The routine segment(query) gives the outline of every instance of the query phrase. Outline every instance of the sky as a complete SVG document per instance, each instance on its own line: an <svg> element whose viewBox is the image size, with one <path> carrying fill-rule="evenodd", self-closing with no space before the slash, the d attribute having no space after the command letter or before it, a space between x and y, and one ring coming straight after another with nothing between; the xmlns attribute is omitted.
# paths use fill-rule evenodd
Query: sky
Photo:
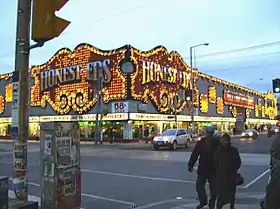
<svg viewBox="0 0 280 209"><path fill-rule="evenodd" d="M141 50L149 50L159 45L163 45L170 51L177 50L189 65L189 56L190 47L202 43L209 43L209 46L198 47L195 51L195 65L201 71L220 78L263 92L267 91L272 89L272 79L279 77L280 57L280 0L274 0L183 0L106 0L70 0L56 15L72 22L60 36L48 42L42 48L32 49L30 57L30 65L43 64L57 51L61 48L67 47L73 50L79 43L88 43L101 49L108 50L116 48L129 44ZM0 0L1 17L0 22L1 27L0 52L0 73L12 72L14 68L14 58L16 23L17 0ZM265 45L260 47L247 48L259 45ZM234 51L236 49L244 49Z"/></svg>

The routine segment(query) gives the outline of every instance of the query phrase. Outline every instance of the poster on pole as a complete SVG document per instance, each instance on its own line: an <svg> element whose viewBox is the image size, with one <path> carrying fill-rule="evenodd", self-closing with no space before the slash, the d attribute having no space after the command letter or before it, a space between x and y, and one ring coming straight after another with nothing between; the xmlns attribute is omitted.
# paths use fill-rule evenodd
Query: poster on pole
<svg viewBox="0 0 280 209"><path fill-rule="evenodd" d="M80 136L79 127L77 123L57 122L56 125L55 133L56 147L56 154L57 164L59 168L72 166L79 165L80 163L80 155L78 145L79 147L80 140Z"/></svg>

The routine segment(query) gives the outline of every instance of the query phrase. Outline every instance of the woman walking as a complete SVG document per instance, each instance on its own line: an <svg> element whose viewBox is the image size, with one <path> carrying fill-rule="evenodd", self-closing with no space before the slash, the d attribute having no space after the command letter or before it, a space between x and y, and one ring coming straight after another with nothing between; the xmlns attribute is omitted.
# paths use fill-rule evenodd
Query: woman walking
<svg viewBox="0 0 280 209"><path fill-rule="evenodd" d="M222 209L224 205L229 204L230 204L230 209L234 209L234 206L236 190L237 185L236 181L238 173L237 172L241 165L241 161L238 150L235 147L231 146L231 139L230 135L225 133L221 137L221 145L217 150L215 158L215 165L217 170L218 184L218 192L217 205L217 209Z"/></svg>

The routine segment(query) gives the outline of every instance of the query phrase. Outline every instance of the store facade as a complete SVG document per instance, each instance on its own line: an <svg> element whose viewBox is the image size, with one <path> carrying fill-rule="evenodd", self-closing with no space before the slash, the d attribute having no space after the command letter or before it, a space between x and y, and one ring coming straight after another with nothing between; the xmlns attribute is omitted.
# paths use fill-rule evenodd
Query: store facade
<svg viewBox="0 0 280 209"><path fill-rule="evenodd" d="M97 104L96 89L98 77L98 71L102 73L103 88L102 93L102 112L107 112L103 116L104 139L111 138L113 134L115 138L126 139L144 138L149 137L151 132L157 134L168 128L178 127L190 128L191 124L190 108L192 103L186 101L186 92L190 92L194 88L195 121L199 130L206 125L213 124L221 131L231 132L235 126L240 131L246 126L253 127L268 124L276 124L275 116L277 115L277 100L271 91L265 94L245 88L194 70L195 86L191 82L191 69L177 52L168 52L162 45L146 52L135 49L129 45L110 51L103 51L87 44L81 44L72 51L68 49L61 49L43 65L31 67L30 72L30 122L29 129L31 138L39 137L40 127L40 122L55 121L80 121L81 137L87 139L92 138L94 130L97 110L101 108ZM12 73L0 75L0 137L9 138L11 119L12 85Z"/></svg>

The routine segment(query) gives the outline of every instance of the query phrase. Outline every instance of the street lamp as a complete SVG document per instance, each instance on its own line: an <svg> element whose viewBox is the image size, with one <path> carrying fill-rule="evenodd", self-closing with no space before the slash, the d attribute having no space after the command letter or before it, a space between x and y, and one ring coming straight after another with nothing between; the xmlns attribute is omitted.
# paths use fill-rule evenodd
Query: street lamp
<svg viewBox="0 0 280 209"><path fill-rule="evenodd" d="M193 64L193 49L201 46L207 46L210 44L208 43L202 43L204 44L200 44L190 47L190 59L191 75L192 91L191 93L192 97L191 112L191 119L192 129L192 133L193 135L195 131L194 128L195 128L194 125L194 101L193 103L194 99L194 81Z"/></svg>

